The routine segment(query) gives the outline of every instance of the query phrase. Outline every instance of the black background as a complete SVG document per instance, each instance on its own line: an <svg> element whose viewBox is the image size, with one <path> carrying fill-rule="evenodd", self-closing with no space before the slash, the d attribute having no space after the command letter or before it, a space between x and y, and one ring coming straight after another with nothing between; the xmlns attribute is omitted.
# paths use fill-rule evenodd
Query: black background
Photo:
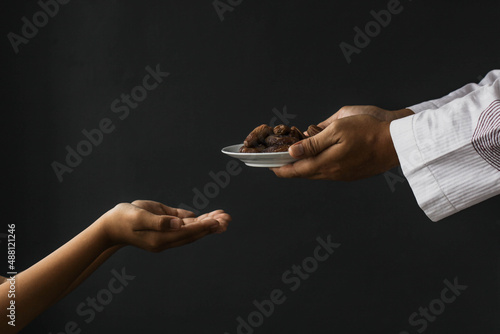
<svg viewBox="0 0 500 334"><path fill-rule="evenodd" d="M119 202L150 198L174 206L184 203L192 206L194 188L201 189L211 180L208 173L224 170L230 158L219 152L222 147L240 142L253 127L271 120L274 108L296 115L291 123L303 128L323 120L345 104L372 104L394 110L444 95L498 67L499 52L498 1L446 3L403 0L403 10L348 64L338 46L342 41L353 44L355 26L363 27L372 18L369 11L387 9L387 1L244 1L220 21L211 1L87 1L71 1L16 54L6 37L8 32L20 33L23 15L29 18L41 8L35 1L11 1L1 4L3 32L2 93L5 157L4 192L9 201L4 203L5 224L17 223L17 265L24 270L70 239ZM84 333L236 333L236 318L256 310L251 301L268 299L272 289L282 289L288 298L254 333L417 333L408 322L409 315L439 297L445 281L458 277L458 283L469 286L424 332L429 333L498 333L500 329L500 222L496 197L435 224L419 209L407 182L397 183L392 192L383 175L352 183L278 179L268 170L241 166L242 170L203 211L223 208L234 217L227 233L155 255L132 247L120 250L81 286L26 327L25 333L60 333L68 321L76 321ZM107 116L117 128L60 183L51 168L52 161L64 162L66 144L74 148L84 138L80 131L93 129ZM281 280L282 273L312 254L318 235L342 244L294 293ZM123 269L136 277L89 325L76 312L77 305L107 286L113 269ZM141 83L147 66L157 66L171 75L122 121L110 109L111 102Z"/></svg>

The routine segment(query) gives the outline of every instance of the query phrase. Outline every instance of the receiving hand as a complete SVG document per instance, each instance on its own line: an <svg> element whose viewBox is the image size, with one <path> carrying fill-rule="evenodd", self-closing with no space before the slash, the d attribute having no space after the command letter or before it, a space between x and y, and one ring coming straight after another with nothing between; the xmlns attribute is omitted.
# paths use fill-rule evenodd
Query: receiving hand
<svg viewBox="0 0 500 334"><path fill-rule="evenodd" d="M153 252L159 252L169 248L181 246L195 241L209 234L224 232L232 218L222 210L218 210L196 217L191 211L169 207L159 202L139 200L130 203L120 203L101 217L98 221L112 246L117 245L132 245Z"/></svg>
<svg viewBox="0 0 500 334"><path fill-rule="evenodd" d="M341 114L337 113L318 125L325 129L318 134L294 144L288 150L294 158L303 159L291 164L272 169L278 177L293 178L326 179L348 181L369 177L386 171L398 165L399 161L393 145L389 129L390 121L382 120L378 117L390 116L389 112L384 113L383 109L369 106L349 107L341 109Z"/></svg>

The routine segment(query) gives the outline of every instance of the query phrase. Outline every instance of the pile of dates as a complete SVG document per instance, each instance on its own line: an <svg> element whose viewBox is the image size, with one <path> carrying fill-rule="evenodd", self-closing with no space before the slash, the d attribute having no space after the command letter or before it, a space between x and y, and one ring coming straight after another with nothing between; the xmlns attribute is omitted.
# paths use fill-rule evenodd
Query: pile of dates
<svg viewBox="0 0 500 334"><path fill-rule="evenodd" d="M315 135L322 131L323 129L315 125L310 125L307 130L307 136L295 126L289 126L281 124L273 127L263 124L254 129L246 138L243 145L238 152L245 153L283 152L286 152L290 146L299 141Z"/></svg>

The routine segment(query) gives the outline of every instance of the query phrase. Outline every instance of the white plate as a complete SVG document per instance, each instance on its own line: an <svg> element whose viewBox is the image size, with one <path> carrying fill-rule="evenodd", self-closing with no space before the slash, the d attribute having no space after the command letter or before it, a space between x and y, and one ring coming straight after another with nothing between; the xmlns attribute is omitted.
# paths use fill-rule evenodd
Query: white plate
<svg viewBox="0 0 500 334"><path fill-rule="evenodd" d="M268 168L273 167L279 167L298 161L287 152L281 152L259 153L240 153L239 150L243 144L238 144L226 147L221 150L223 153L240 160L248 166L253 167L264 167Z"/></svg>

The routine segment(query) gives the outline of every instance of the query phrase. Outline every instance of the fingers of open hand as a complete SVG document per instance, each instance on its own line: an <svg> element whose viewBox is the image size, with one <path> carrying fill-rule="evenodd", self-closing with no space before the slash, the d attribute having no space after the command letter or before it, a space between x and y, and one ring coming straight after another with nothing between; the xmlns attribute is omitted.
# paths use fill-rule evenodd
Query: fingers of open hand
<svg viewBox="0 0 500 334"><path fill-rule="evenodd" d="M216 233L220 227L220 223L214 219L208 218L201 221L190 224L183 225L180 229L173 231L138 231L137 236L139 237L138 244L140 247L152 252L159 252L166 249L181 246L197 240L209 234Z"/></svg>
<svg viewBox="0 0 500 334"><path fill-rule="evenodd" d="M102 220L107 223L104 225L107 232L113 242L134 245L143 249L154 252L158 252L168 248L180 246L192 242L212 233L221 233L225 231L231 219L230 215L221 210L216 210L198 217L190 217L182 218L171 215L159 214L153 213L144 208L148 208L155 212L163 213L169 209L160 208L159 203L150 201L137 201L133 204L127 203L120 203L109 213L109 219ZM193 216L182 211L180 215Z"/></svg>
<svg viewBox="0 0 500 334"><path fill-rule="evenodd" d="M211 212L203 214L197 217L191 217L189 218L194 218L189 220L191 222L194 222L202 220L206 218L212 218L216 215L222 213L224 213L224 210L218 209L220 210L215 210ZM187 221L189 221L188 220L184 220Z"/></svg>
<svg viewBox="0 0 500 334"><path fill-rule="evenodd" d="M146 210L141 210L136 213L136 217L134 217L133 230L136 231L148 230L155 231L162 231L177 230L181 228L184 223L182 219L175 216L165 215L158 215L150 212Z"/></svg>
<svg viewBox="0 0 500 334"><path fill-rule="evenodd" d="M228 225L231 221L232 219L230 215L224 212L218 212L220 213L216 213L210 218L217 220L219 223L219 227L216 232L217 233L221 233L227 230Z"/></svg>
<svg viewBox="0 0 500 334"><path fill-rule="evenodd" d="M216 210L209 213L204 214L198 217L192 218L187 218L183 220L185 225L187 225L195 223L202 221L206 219L214 219L218 221L219 223L219 227L216 232L217 233L221 233L227 230L227 227L229 223L232 219L230 215L226 213L222 210Z"/></svg>
<svg viewBox="0 0 500 334"><path fill-rule="evenodd" d="M210 218L205 218L205 219L189 224L182 225L180 229L176 231L172 231L172 232L168 234L167 238L173 238L168 241L181 240L191 236L196 235L205 231L213 233L217 232L220 227L220 223L216 219Z"/></svg>
<svg viewBox="0 0 500 334"><path fill-rule="evenodd" d="M148 211L155 214L160 215L165 215L176 216L180 218L194 217L196 215L192 212L187 210L177 208L173 208L159 202L147 200L135 200L131 204Z"/></svg>
<svg viewBox="0 0 500 334"><path fill-rule="evenodd" d="M216 215L217 219L206 218L201 221L184 225L180 232L179 231L169 236L175 239L170 239L160 247L160 250L176 247L182 246L196 241L210 234L215 233L221 233L226 230L228 222L232 219L227 213L221 213Z"/></svg>

